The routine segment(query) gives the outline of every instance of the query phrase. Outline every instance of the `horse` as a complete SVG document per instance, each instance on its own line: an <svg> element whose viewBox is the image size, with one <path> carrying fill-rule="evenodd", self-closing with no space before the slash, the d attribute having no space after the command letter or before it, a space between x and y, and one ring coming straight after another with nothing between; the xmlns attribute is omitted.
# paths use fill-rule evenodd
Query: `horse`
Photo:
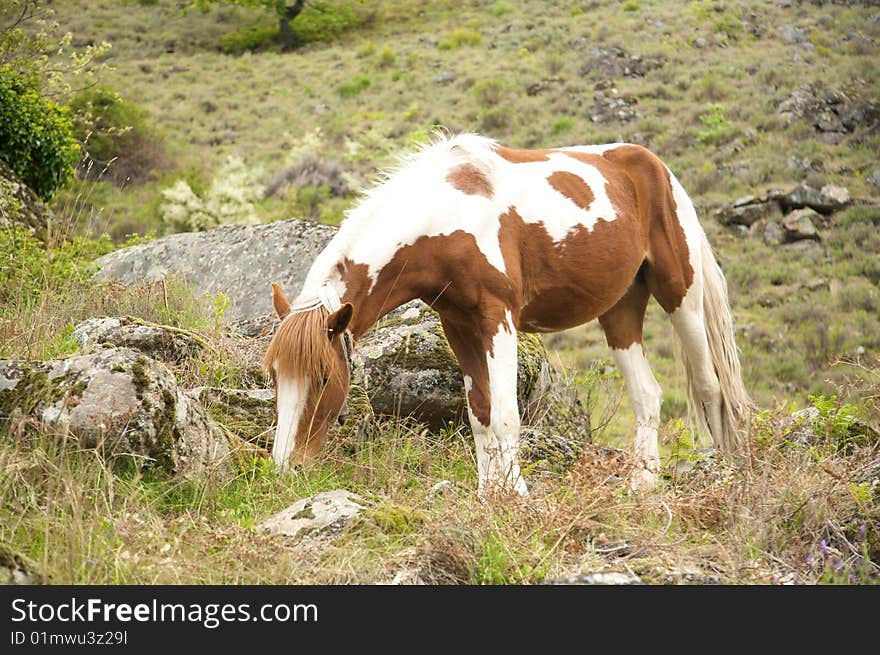
<svg viewBox="0 0 880 655"><path fill-rule="evenodd" d="M724 455L740 462L747 448L742 429L751 403L742 381L725 280L687 193L668 167L649 149L626 143L515 150L479 134L438 135L430 144L404 158L348 212L337 233L316 257L294 302L288 301L279 285L272 283L273 305L281 321L262 360L276 388L277 421L272 456L279 468L310 463L317 455L335 418L343 422L351 372L351 353L361 336L385 314L410 300L420 299L435 310L463 375L468 416L475 443L480 495L493 487L528 494L518 461L520 421L517 396L517 331L544 333L568 329L598 318L631 400L637 422L631 483L633 490L654 488L660 469L658 445L661 393L642 347L642 328L647 305L652 295L671 320L677 352L684 360L689 411L698 430Z"/></svg>

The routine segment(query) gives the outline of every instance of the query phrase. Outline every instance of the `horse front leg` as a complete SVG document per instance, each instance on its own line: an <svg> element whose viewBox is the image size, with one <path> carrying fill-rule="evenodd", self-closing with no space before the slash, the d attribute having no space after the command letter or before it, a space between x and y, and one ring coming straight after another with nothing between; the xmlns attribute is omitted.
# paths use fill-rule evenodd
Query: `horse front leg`
<svg viewBox="0 0 880 655"><path fill-rule="evenodd" d="M509 310L499 321L459 321L442 319L443 327L451 346L457 357L464 377L468 414L475 441L479 481L478 492L482 497L491 489L512 490L524 497L528 492L519 464L519 442L520 422L517 399L517 336Z"/></svg>

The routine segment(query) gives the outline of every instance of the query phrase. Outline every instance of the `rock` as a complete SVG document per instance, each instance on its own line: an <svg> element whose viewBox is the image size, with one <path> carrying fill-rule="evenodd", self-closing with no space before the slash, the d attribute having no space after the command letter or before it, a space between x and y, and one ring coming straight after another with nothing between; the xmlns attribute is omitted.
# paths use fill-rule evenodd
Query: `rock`
<svg viewBox="0 0 880 655"><path fill-rule="evenodd" d="M589 57L579 70L580 76L617 77L630 77L634 78L643 77L649 72L663 66L665 60L661 57L643 57L639 55L631 55L621 48L613 47L609 48L594 48L590 50Z"/></svg>
<svg viewBox="0 0 880 655"><path fill-rule="evenodd" d="M803 209L795 211L788 215L782 220L781 224L785 234L784 240L787 242L792 242L805 239L810 239L819 240L819 235L811 217L817 216L811 209Z"/></svg>
<svg viewBox="0 0 880 655"><path fill-rule="evenodd" d="M312 545L330 541L336 537L358 517L370 505L366 500L355 494L342 488L328 492L324 492L302 499L258 524L255 529L284 537L293 542L307 542Z"/></svg>
<svg viewBox="0 0 880 655"><path fill-rule="evenodd" d="M37 572L37 565L29 558L15 550L7 544L0 542L0 585L23 585L46 584L44 576Z"/></svg>
<svg viewBox="0 0 880 655"><path fill-rule="evenodd" d="M19 177L4 161L0 159L0 230L15 226L20 227L43 241L47 241L54 217L53 213L42 201Z"/></svg>
<svg viewBox="0 0 880 655"><path fill-rule="evenodd" d="M805 84L791 93L779 106L778 111L788 125L800 119L812 126L821 133L831 135L838 140L848 133L858 132L873 133L880 127L880 104L860 97L844 94L817 82Z"/></svg>
<svg viewBox="0 0 880 655"><path fill-rule="evenodd" d="M227 441L210 422L204 408L179 389L172 373L162 364L130 348L108 348L98 352L47 362L31 362L0 360L0 421L15 434L35 423L44 430L77 440L82 448L98 448L110 456L129 455L146 459L149 464L184 477L199 478L211 475L225 476L229 471Z"/></svg>
<svg viewBox="0 0 880 655"><path fill-rule="evenodd" d="M437 74L432 77L432 82L439 85L444 86L449 84L455 81L457 77L454 71L448 70L444 70Z"/></svg>
<svg viewBox="0 0 880 655"><path fill-rule="evenodd" d="M523 459L530 464L532 469L538 469L545 472L558 473L565 472L575 464L580 456L585 438L580 440L567 436L550 433L529 426L521 428L520 437L520 452Z"/></svg>
<svg viewBox="0 0 880 655"><path fill-rule="evenodd" d="M777 29L783 41L788 44L799 44L807 42L807 33L802 29L789 24L785 24L777 28Z"/></svg>
<svg viewBox="0 0 880 655"><path fill-rule="evenodd" d="M96 278L103 280L113 279L129 284L171 276L180 276L193 286L197 293L226 294L230 300L225 317L238 321L272 313L270 283L275 281L288 291L298 290L315 258L335 233L335 228L308 221L291 219L263 225L242 226L238 225L226 226L203 232L177 234L115 251L98 259L96 263L100 268Z"/></svg>
<svg viewBox="0 0 880 655"><path fill-rule="evenodd" d="M445 427L451 421L459 422L466 413L464 383L456 359L443 334L439 319L435 312L419 301L406 304L391 313L361 339L353 353L352 384L362 388L368 395L374 411L379 414L413 416L434 427ZM540 338L534 335L519 334L518 397L521 413L527 415L532 408L541 403L550 387L553 374Z"/></svg>
<svg viewBox="0 0 880 655"><path fill-rule="evenodd" d="M760 220L771 219L781 216L781 212L777 203L764 200L751 196L737 200L731 204L722 205L715 213L716 219L724 225L741 225L749 227Z"/></svg>
<svg viewBox="0 0 880 655"><path fill-rule="evenodd" d="M599 123L613 121L628 122L638 117L637 111L633 108L637 101L636 97L631 95L617 96L617 89L611 89L608 94L601 90L594 92L594 102L588 112L590 120Z"/></svg>
<svg viewBox="0 0 880 655"><path fill-rule="evenodd" d="M794 209L809 208L823 214L829 214L841 210L851 202L851 195L847 188L828 184L818 190L806 184L801 184L788 192L772 191L768 194L768 199L773 200L778 203L784 212L788 212Z"/></svg>
<svg viewBox="0 0 880 655"><path fill-rule="evenodd" d="M866 180L868 184L880 190L880 169L876 169L867 176Z"/></svg>
<svg viewBox="0 0 880 655"><path fill-rule="evenodd" d="M275 392L271 389L233 389L213 387L198 387L185 393L206 408L209 417L239 439L265 451L271 451L271 443L275 421Z"/></svg>
<svg viewBox="0 0 880 655"><path fill-rule="evenodd" d="M785 231L779 221L771 221L766 224L763 233L763 239L766 245L773 246L782 244L785 240Z"/></svg>
<svg viewBox="0 0 880 655"><path fill-rule="evenodd" d="M89 319L77 325L71 335L83 352L94 351L100 346L119 346L137 350L152 358L165 362L175 364L183 362L202 350L212 348L206 341L194 333L175 327L151 324L138 318L123 316Z"/></svg>
<svg viewBox="0 0 880 655"><path fill-rule="evenodd" d="M633 573L621 572L592 572L579 574L572 576L548 580L544 580L544 584L559 585L639 585L643 584L641 578Z"/></svg>

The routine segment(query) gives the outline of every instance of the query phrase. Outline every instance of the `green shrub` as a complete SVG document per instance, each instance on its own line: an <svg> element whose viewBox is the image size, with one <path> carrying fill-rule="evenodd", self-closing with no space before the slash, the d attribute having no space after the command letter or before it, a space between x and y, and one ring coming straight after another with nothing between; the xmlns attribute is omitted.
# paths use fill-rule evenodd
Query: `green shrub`
<svg viewBox="0 0 880 655"><path fill-rule="evenodd" d="M574 122L572 118L568 117L562 117L556 120L555 120L552 126L552 133L555 135L567 132L571 130L574 126Z"/></svg>
<svg viewBox="0 0 880 655"><path fill-rule="evenodd" d="M640 4L634 0L627 0L623 6L623 11L628 12L638 11L640 8Z"/></svg>
<svg viewBox="0 0 880 655"><path fill-rule="evenodd" d="M696 137L699 142L711 145L719 145L727 142L736 137L741 131L738 127L729 123L725 117L723 107L718 104L711 104L706 107L707 112L698 117L705 127L696 133Z"/></svg>
<svg viewBox="0 0 880 655"><path fill-rule="evenodd" d="M296 41L303 44L313 42L332 40L344 32L362 24L363 20L350 6L340 3L334 3L331 7L326 3L319 2L309 6L290 24Z"/></svg>
<svg viewBox="0 0 880 655"><path fill-rule="evenodd" d="M71 108L74 113L74 134L84 145L87 155L80 165L80 175L90 179L97 179L106 176L118 184L146 181L156 169L162 166L164 159L164 148L154 129L148 125L146 113L136 105L121 98L116 92L102 86L84 90L76 94L71 102Z"/></svg>
<svg viewBox="0 0 880 655"><path fill-rule="evenodd" d="M226 54L237 55L247 52L253 52L267 49L277 43L280 28L276 26L269 27L251 26L223 35L219 41L220 50Z"/></svg>
<svg viewBox="0 0 880 655"><path fill-rule="evenodd" d="M452 50L460 48L463 46L475 46L480 44L482 40L482 35L476 31L464 29L456 29L448 35L446 39L438 43L437 47L442 50Z"/></svg>
<svg viewBox="0 0 880 655"><path fill-rule="evenodd" d="M70 179L80 155L80 147L73 135L73 125L68 109L42 97L34 83L27 81L7 66L1 66L0 71L0 156L19 176L30 187L43 198L49 198L55 190Z"/></svg>
<svg viewBox="0 0 880 655"><path fill-rule="evenodd" d="M371 79L365 75L357 75L349 81L340 84L337 88L337 93L344 98L353 97L369 87L371 83Z"/></svg>
<svg viewBox="0 0 880 655"><path fill-rule="evenodd" d="M480 80L473 85L472 90L476 99L480 106L485 107L493 107L499 104L503 97L505 92L508 87L507 83L499 79Z"/></svg>

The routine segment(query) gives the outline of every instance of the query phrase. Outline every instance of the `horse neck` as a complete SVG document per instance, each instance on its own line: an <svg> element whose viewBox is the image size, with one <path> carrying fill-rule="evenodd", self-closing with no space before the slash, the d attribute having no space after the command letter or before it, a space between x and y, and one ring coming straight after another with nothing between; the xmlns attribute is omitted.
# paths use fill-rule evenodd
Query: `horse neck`
<svg viewBox="0 0 880 655"><path fill-rule="evenodd" d="M369 277L366 264L359 264L347 260L342 262L342 279L345 289L341 297L343 303L351 303L353 307L353 316L350 328L356 340L381 318L404 303L419 297L420 293L410 276L396 270L392 262L388 263L375 274L375 282Z"/></svg>

